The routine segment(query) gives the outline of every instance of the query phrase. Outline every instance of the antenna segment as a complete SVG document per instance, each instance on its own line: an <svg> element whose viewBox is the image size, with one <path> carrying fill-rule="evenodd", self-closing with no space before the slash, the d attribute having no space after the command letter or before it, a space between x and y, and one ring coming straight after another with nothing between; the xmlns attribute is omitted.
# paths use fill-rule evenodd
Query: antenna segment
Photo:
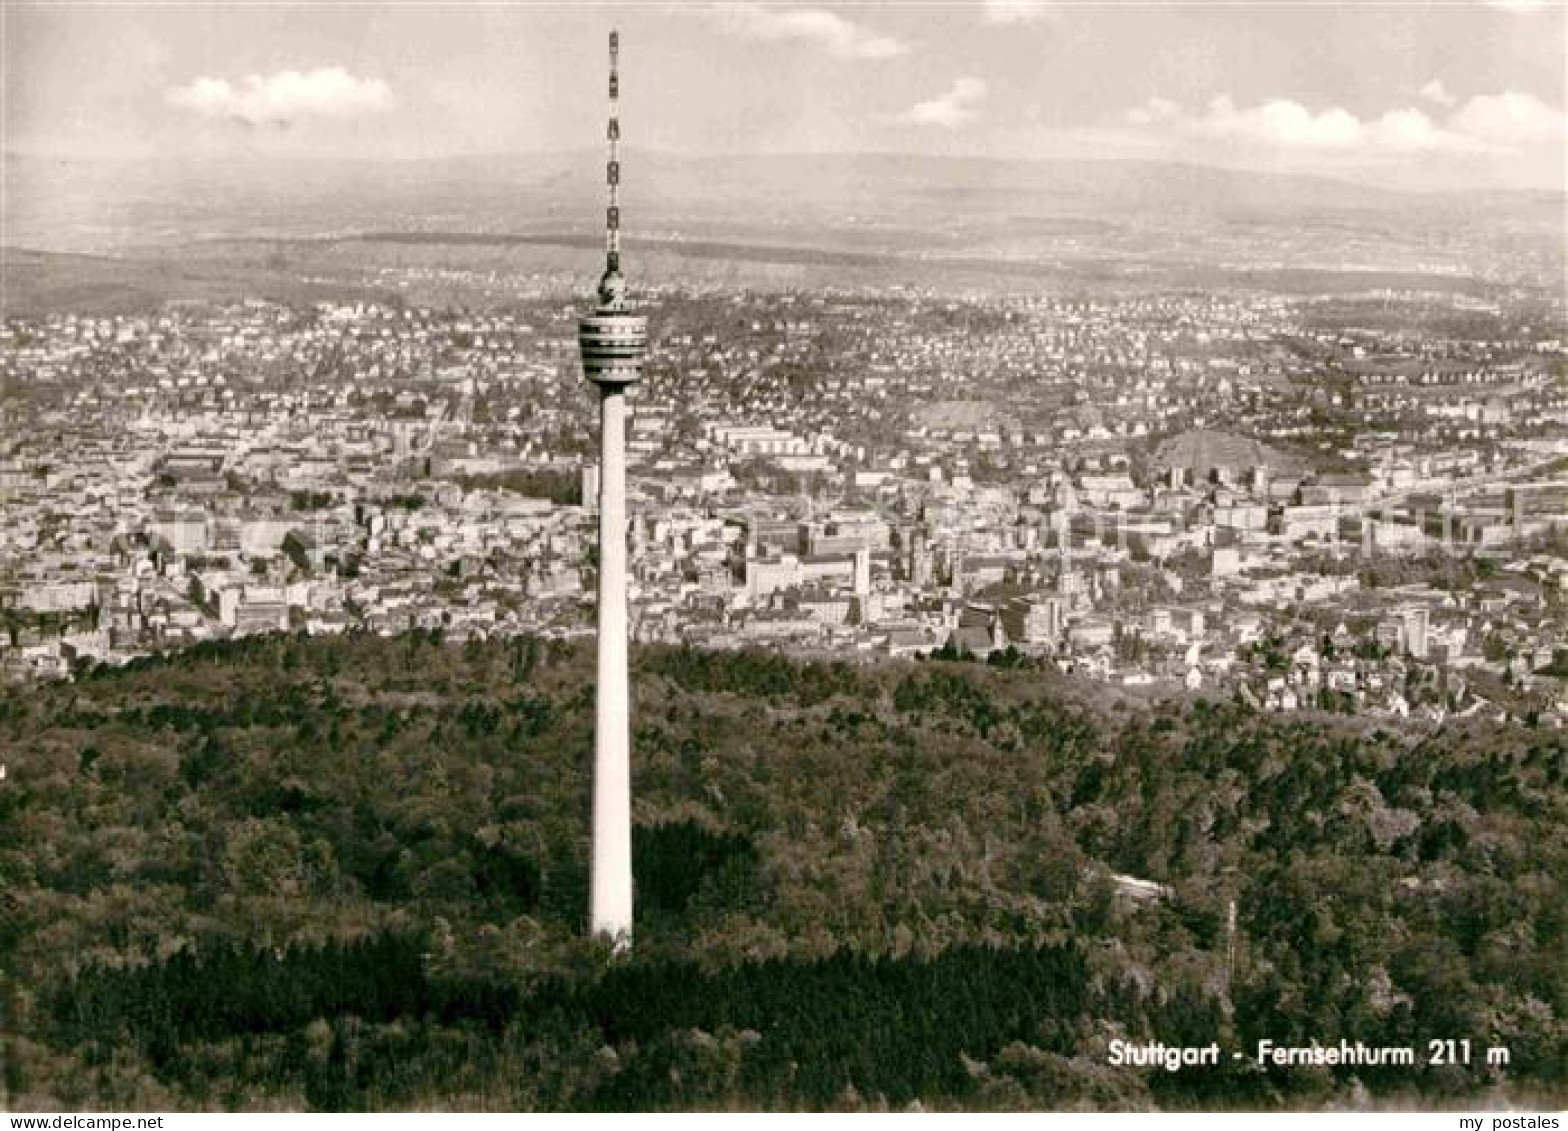
<svg viewBox="0 0 1568 1131"><path fill-rule="evenodd" d="M608 121L607 136L608 146L607 169L608 203L606 218L606 273L618 273L620 248L618 191L620 170L618 157L619 129L619 86L618 63L619 45L618 32L612 31L609 36L609 52Z"/></svg>
<svg viewBox="0 0 1568 1131"><path fill-rule="evenodd" d="M618 192L620 180L620 165L618 153L620 133L619 111L618 32L611 31L609 38L609 92L606 178L608 190L608 203L606 213L606 266L598 290L601 310L616 311L626 309L626 284L620 272L620 214Z"/></svg>

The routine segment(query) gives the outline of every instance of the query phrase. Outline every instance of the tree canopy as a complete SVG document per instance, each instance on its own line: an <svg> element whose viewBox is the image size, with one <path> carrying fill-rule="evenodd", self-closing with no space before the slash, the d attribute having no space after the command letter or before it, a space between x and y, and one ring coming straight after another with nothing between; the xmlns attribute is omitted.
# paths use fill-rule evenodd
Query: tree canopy
<svg viewBox="0 0 1568 1131"><path fill-rule="evenodd" d="M591 649L540 639L453 643L420 631L396 638L268 636L217 644L0 695L0 974L5 1082L13 1106L361 1108L1054 1107L1318 1106L1362 1093L1439 1106L1498 1087L1519 1103L1563 1097L1568 1050L1566 743L1557 732L1456 722L1434 732L1307 714L1278 717L1200 698L1116 709L1054 671L947 662L856 665L663 647L634 652L636 948L620 959L583 940L593 711ZM1105 1050L1115 1038L1233 1047L1345 1039L1415 1048L1417 1068L1257 1068L1247 1060L1180 1072L1109 1067ZM1511 1064L1425 1065L1433 1036L1509 1048ZM1159 898L1140 898L1126 875L1163 885Z"/></svg>

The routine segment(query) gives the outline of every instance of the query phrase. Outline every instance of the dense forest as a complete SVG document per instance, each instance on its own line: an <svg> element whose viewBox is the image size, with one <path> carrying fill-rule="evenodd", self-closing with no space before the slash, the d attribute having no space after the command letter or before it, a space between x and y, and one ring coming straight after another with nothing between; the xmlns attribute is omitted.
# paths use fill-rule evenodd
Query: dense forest
<svg viewBox="0 0 1568 1131"><path fill-rule="evenodd" d="M1201 698L1139 705L1043 671L947 662L853 665L669 648L634 653L636 948L619 957L584 939L593 664L587 647L529 639L453 644L419 632L396 638L255 637L83 674L75 683L0 690L0 1099L15 1109L363 1108L1245 1108L1392 1105L1556 1104L1568 1097L1568 742L1559 731L1452 724L1433 732L1309 715L1271 716ZM1344 1040L1415 1048L1415 1067L1264 1068L1250 1058L1258 1039L1297 1045ZM1113 1039L1222 1046L1248 1055L1178 1072L1108 1064ZM1432 1039L1470 1040L1471 1064L1428 1065ZM1491 1046L1509 1049L1509 1065L1484 1063Z"/></svg>

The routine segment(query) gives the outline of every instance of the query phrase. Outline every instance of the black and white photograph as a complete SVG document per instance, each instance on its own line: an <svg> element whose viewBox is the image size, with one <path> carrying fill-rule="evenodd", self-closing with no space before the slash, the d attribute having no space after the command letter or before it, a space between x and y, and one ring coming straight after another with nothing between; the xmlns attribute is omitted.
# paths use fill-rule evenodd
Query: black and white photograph
<svg viewBox="0 0 1568 1131"><path fill-rule="evenodd" d="M1563 1128L1568 1072L1568 6L1561 0L951 0L575 3L564 0L3 0L0 4L0 1118L4 1128L196 1131L246 1113L415 1113L443 1128L485 1113L990 1113L1121 1114L1137 1125L1260 1112L1471 1131Z"/></svg>

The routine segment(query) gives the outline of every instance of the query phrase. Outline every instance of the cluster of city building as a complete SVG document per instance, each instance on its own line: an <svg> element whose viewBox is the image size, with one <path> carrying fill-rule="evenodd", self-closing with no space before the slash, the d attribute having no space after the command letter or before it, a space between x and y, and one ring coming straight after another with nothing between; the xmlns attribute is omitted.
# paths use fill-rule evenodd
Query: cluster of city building
<svg viewBox="0 0 1568 1131"><path fill-rule="evenodd" d="M780 648L834 658L932 654L1056 667L1122 686L1236 695L1269 710L1324 709L1442 718L1458 713L1568 720L1568 404L1563 343L1505 320L1489 341L1320 327L1309 299L1191 296L1098 299L960 299L913 291L735 295L673 289L650 297L657 340L628 425L632 633L638 641ZM65 679L85 666L245 633L440 630L449 638L592 632L596 474L592 404L572 337L581 303L564 294L478 314L381 303L184 305L141 316L10 320L0 334L0 675Z"/></svg>

